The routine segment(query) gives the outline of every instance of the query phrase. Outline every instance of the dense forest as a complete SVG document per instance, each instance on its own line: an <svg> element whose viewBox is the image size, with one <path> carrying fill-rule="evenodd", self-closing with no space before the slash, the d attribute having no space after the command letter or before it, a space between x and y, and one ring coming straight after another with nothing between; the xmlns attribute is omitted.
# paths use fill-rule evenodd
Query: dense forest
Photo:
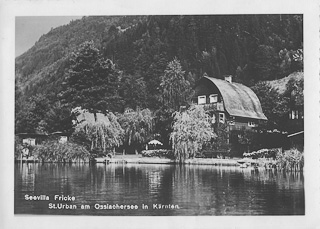
<svg viewBox="0 0 320 229"><path fill-rule="evenodd" d="M256 90L260 90L261 82L284 78L294 72L303 70L303 62L301 58L303 49L303 15L175 15L161 16L154 15L150 16L100 16L84 17L80 20L75 20L66 25L53 29L38 40L32 48L17 58L15 67L16 77L16 105L15 132L35 132L72 131L70 112L77 104L76 99L84 95L74 94L68 86L79 69L75 62L82 50L89 50L91 57L99 66L92 70L101 75L105 70L109 80L101 78L100 84L110 86L95 88L97 93L107 89L109 93L103 93L104 101L96 101L100 106L100 111L97 106L91 111L102 112L101 108L104 104L107 110L122 113L127 109L150 109L158 120L155 125L159 132L168 132L168 123L170 122L172 110L176 110L179 106L187 104L192 94L191 89L204 73L216 78L221 78L225 75L233 75L236 82L242 83ZM177 85L183 84L183 99L172 99L164 80L164 76L181 76Z"/></svg>

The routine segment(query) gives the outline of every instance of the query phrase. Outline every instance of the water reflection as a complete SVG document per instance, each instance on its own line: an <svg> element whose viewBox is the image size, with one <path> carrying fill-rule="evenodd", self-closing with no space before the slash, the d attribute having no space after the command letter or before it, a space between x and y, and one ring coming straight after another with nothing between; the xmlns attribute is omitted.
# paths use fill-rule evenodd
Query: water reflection
<svg viewBox="0 0 320 229"><path fill-rule="evenodd" d="M302 173L287 173L270 170L255 170L250 168L242 169L238 167L206 166L187 165L183 166L165 165L105 164L92 165L84 164L15 164L15 213L40 214L74 214L97 215L281 215L304 214L304 180ZM72 204L92 206L90 210L53 210L48 208L48 203L52 202L53 196L59 194L75 196L76 200ZM94 209L95 202L102 205L111 204L135 204L139 206L139 210L100 210ZM50 196L50 201L26 201L23 196L27 195L46 195ZM171 204L178 205L180 209L152 209L153 204L167 205ZM142 204L149 206L148 210L141 209Z"/></svg>

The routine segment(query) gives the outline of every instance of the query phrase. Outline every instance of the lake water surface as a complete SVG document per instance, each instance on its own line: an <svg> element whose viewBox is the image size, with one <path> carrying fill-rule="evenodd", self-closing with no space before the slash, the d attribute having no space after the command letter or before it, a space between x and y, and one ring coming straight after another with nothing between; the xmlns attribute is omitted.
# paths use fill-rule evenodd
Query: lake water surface
<svg viewBox="0 0 320 229"><path fill-rule="evenodd" d="M196 215L299 215L305 214L304 181L303 173L288 173L265 170L254 170L249 168L197 165L153 165L131 164L98 164L94 165L84 164L35 164L17 163L15 167L15 214L79 215L163 215L170 216L181 215L185 216Z"/></svg>

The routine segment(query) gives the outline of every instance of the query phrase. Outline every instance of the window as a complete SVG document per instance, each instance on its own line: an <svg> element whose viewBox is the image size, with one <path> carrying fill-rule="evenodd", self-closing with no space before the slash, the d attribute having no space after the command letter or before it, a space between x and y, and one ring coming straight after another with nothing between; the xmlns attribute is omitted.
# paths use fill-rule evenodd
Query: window
<svg viewBox="0 0 320 229"><path fill-rule="evenodd" d="M218 102L218 95L216 94L212 94L209 96L210 102L210 103L214 103Z"/></svg>
<svg viewBox="0 0 320 229"><path fill-rule="evenodd" d="M206 104L206 96L204 95L202 96L198 96L198 102L199 106L201 104Z"/></svg>
<svg viewBox="0 0 320 229"><path fill-rule="evenodd" d="M255 127L255 123L251 121L249 121L248 124L249 127Z"/></svg>
<svg viewBox="0 0 320 229"><path fill-rule="evenodd" d="M223 102L219 102L218 104L217 102L217 110L220 111L224 111L224 107Z"/></svg>
<svg viewBox="0 0 320 229"><path fill-rule="evenodd" d="M299 119L299 118L303 119L303 116L301 112L300 111L300 115L298 111L299 110L292 110L290 114L289 112L289 118L292 119Z"/></svg>
<svg viewBox="0 0 320 229"><path fill-rule="evenodd" d="M59 140L59 143L66 143L67 141L67 136L61 136Z"/></svg>
<svg viewBox="0 0 320 229"><path fill-rule="evenodd" d="M214 113L212 116L211 124L212 122L212 124L216 123L216 117Z"/></svg>
<svg viewBox="0 0 320 229"><path fill-rule="evenodd" d="M23 144L26 144L34 146L35 144L35 140L37 139L31 138L25 138L27 139L23 139Z"/></svg>
<svg viewBox="0 0 320 229"><path fill-rule="evenodd" d="M229 120L229 125L235 125L235 117L231 117L230 122Z"/></svg>
<svg viewBox="0 0 320 229"><path fill-rule="evenodd" d="M219 113L219 122L221 123L225 123L225 114L223 113Z"/></svg>

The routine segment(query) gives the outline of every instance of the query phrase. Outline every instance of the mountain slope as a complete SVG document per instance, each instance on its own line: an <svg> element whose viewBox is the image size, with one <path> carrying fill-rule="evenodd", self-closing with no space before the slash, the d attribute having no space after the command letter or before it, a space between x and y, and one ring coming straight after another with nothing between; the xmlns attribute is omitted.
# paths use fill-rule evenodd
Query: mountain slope
<svg viewBox="0 0 320 229"><path fill-rule="evenodd" d="M57 88L62 81L65 70L69 67L68 59L71 52L76 50L79 45L85 41L90 40L94 41L98 48L101 48L103 41L109 38L108 33L110 27L115 25L130 26L134 23L143 18L134 16L128 18L123 16L113 17L84 17L80 20L73 21L66 25L53 29L48 33L44 35L37 41L33 47L23 54L16 58L16 67L15 65L17 87L19 88L22 93L28 97L37 93L44 93L53 89L59 92L59 87Z"/></svg>
<svg viewBox="0 0 320 229"><path fill-rule="evenodd" d="M225 75L233 75L236 82L251 86L260 81L270 81L283 78L293 72L303 70L303 58L295 60L296 50L303 50L303 15L154 15L150 16L104 16L84 17L80 20L76 20L66 25L53 29L38 40L34 46L15 60L16 84L16 115L20 111L21 115L15 117L23 117L23 111L32 99L38 101L34 96L38 95L46 97L49 108L60 101L57 95L61 92L63 83L70 67L69 57L83 42L92 40L104 57L112 60L120 74L122 82L126 82L122 91L127 92L120 95L124 101L136 101L141 98L146 98L143 102L134 105L155 110L162 106L161 78L169 62L176 57L180 62L191 87L205 73L216 78L221 78ZM123 107L135 108L126 102ZM135 94L138 98L128 98ZM143 93L136 93L131 90L136 90ZM134 84L129 82L140 82Z"/></svg>

